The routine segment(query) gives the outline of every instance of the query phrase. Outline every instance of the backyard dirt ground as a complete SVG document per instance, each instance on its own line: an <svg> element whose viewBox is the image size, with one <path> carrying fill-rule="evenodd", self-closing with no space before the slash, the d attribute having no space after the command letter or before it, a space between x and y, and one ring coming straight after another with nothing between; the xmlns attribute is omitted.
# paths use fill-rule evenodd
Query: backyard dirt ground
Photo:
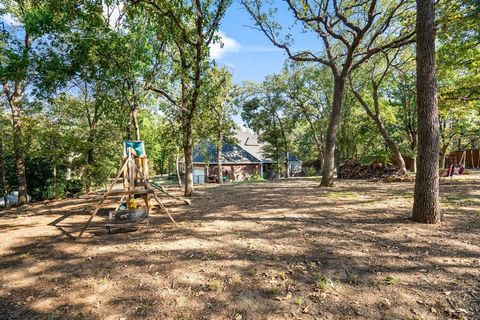
<svg viewBox="0 0 480 320"><path fill-rule="evenodd" d="M99 195L37 203L0 211L0 319L363 319L480 319L480 174L441 182L441 200L446 221L436 226L415 224L409 220L412 205L413 182L391 183L360 181L337 181L335 188L318 188L319 179L294 179L272 182L208 185L198 188L190 207L165 198L165 204L178 222L176 227L162 212L154 212L149 229L105 235L103 225L109 209L102 210L82 239L74 241L69 236L78 232L98 200Z"/></svg>

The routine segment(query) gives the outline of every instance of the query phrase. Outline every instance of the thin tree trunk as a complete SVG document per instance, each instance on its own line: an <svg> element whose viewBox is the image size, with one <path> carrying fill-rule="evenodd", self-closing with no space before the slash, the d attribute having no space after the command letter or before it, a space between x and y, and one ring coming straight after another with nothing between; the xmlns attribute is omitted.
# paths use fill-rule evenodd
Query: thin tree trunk
<svg viewBox="0 0 480 320"><path fill-rule="evenodd" d="M135 132L135 138L137 141L141 140L139 122L138 124L137 111L138 108L136 104L134 104L131 111L131 118L134 126Z"/></svg>
<svg viewBox="0 0 480 320"><path fill-rule="evenodd" d="M10 105L12 113L12 118L14 137L14 141L16 161L16 166L19 196L18 197L18 205L27 203L27 191L26 172L24 154L24 149L21 126L21 109L19 105L21 99L19 96L18 101L14 98L10 101Z"/></svg>
<svg viewBox="0 0 480 320"><path fill-rule="evenodd" d="M57 168L56 164L53 164L52 172L53 178L53 188L55 192L55 196L56 195L57 179Z"/></svg>
<svg viewBox="0 0 480 320"><path fill-rule="evenodd" d="M321 168L323 168L324 155L322 144L318 135L312 122L307 115L307 114L304 113L304 115L312 131L313 136L314 138L315 144L317 148L318 154L318 159L321 165L320 169ZM319 174L321 173L321 169L316 173Z"/></svg>
<svg viewBox="0 0 480 320"><path fill-rule="evenodd" d="M410 144L410 149L414 155L413 160L413 172L416 173L417 171L417 137L418 136L414 135Z"/></svg>
<svg viewBox="0 0 480 320"><path fill-rule="evenodd" d="M278 146L276 146L276 163L275 176L275 180L278 180L280 176L280 171L279 173L280 167L280 154Z"/></svg>
<svg viewBox="0 0 480 320"><path fill-rule="evenodd" d="M178 153L176 153L175 164L176 168L176 172L177 182L179 187L182 188L182 184L180 172L179 163L179 157Z"/></svg>
<svg viewBox="0 0 480 320"><path fill-rule="evenodd" d="M364 109L369 117L374 121L382 137L386 143L392 154L394 158L395 164L398 167L401 174L405 174L407 173L405 162L396 143L391 137L387 131L383 122L380 115L380 107L378 93L378 88L380 84L381 80L377 83L373 83L373 93L374 111L369 107L361 95L356 91L351 82L350 81L351 91Z"/></svg>
<svg viewBox="0 0 480 320"><path fill-rule="evenodd" d="M290 178L290 174L289 161L289 155L288 151L286 151L286 155L285 168L286 172L285 176L286 178Z"/></svg>
<svg viewBox="0 0 480 320"><path fill-rule="evenodd" d="M326 136L326 144L324 156L324 161L322 171L322 175L321 186L328 187L333 187L333 179L335 163L334 164L335 156L336 133L341 117L341 112L345 83L345 75L340 75L335 77L334 82L334 94L331 114Z"/></svg>
<svg viewBox="0 0 480 320"><path fill-rule="evenodd" d="M185 134L184 141L184 146L185 168L185 178L184 195L188 197L192 196L194 191L193 184L193 158L192 160L193 152L192 120L188 120L186 124L184 134Z"/></svg>
<svg viewBox="0 0 480 320"><path fill-rule="evenodd" d="M288 153L288 142L287 140L285 131L280 117L276 111L274 111L274 115L277 119L279 124L280 129L283 139L285 151L286 158L285 161L285 178L290 178L289 166Z"/></svg>
<svg viewBox="0 0 480 320"><path fill-rule="evenodd" d="M66 173L66 180L69 181L72 179L72 171L71 169L73 161L73 153L69 153L67 160L68 161L68 165Z"/></svg>
<svg viewBox="0 0 480 320"><path fill-rule="evenodd" d="M222 159L221 155L222 155L223 139L223 134L221 130L220 129L218 133L217 152L217 169L218 183L222 184L223 182L223 176Z"/></svg>
<svg viewBox="0 0 480 320"><path fill-rule="evenodd" d="M2 136L0 136L0 167L2 183L2 188L4 200L5 207L8 207L8 199L7 197L8 189L6 177L5 164L5 160L3 144L3 136L4 138L3 132L0 132L1 135L2 133Z"/></svg>
<svg viewBox="0 0 480 320"><path fill-rule="evenodd" d="M445 144L443 144L441 148L440 157L440 168L443 169L445 168L446 158L446 153L448 149L449 145L449 143Z"/></svg>
<svg viewBox="0 0 480 320"><path fill-rule="evenodd" d="M393 155L396 166L398 167L401 174L406 174L407 171L406 168L405 162L397 145L393 139L390 136L386 130L384 125L381 119L377 117L374 120L383 138Z"/></svg>
<svg viewBox="0 0 480 320"><path fill-rule="evenodd" d="M97 125L96 121L93 121L90 126L89 130L89 134L87 140L88 149L87 150L87 172L86 187L86 191L88 194L91 190L93 183L92 185L93 168L95 164L94 149L96 130Z"/></svg>
<svg viewBox="0 0 480 320"><path fill-rule="evenodd" d="M436 102L435 61L435 2L430 0L417 0L417 17L416 22L417 44L417 51L416 55L418 116L418 170L416 176L412 220L417 222L433 224L438 223L442 220L439 199L439 144L440 140L439 131L438 110Z"/></svg>
<svg viewBox="0 0 480 320"><path fill-rule="evenodd" d="M24 146L22 136L21 120L22 106L25 84L25 79L15 80L13 92L10 92L9 84L5 83L3 85L3 89L8 101L12 114L12 119L14 143L16 162L16 168L18 187L18 205L26 204L28 200L27 195L27 188L26 173L24 153ZM31 39L29 33L25 31L24 38L23 56L28 56L31 45ZM21 71L25 71L28 66L27 64L21 66L21 68L25 68L25 70L18 70L21 75Z"/></svg>

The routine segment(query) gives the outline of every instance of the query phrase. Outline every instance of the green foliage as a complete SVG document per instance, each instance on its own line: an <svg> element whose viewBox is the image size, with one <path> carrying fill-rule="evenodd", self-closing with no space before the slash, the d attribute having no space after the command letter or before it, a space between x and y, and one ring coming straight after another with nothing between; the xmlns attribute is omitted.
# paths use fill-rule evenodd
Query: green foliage
<svg viewBox="0 0 480 320"><path fill-rule="evenodd" d="M253 174L247 179L250 181L252 181L257 182L265 180L262 178L264 177L259 176L261 175L256 173L254 174Z"/></svg>
<svg viewBox="0 0 480 320"><path fill-rule="evenodd" d="M317 170L313 167L309 167L306 173L306 175L310 177L318 175L317 174Z"/></svg>
<svg viewBox="0 0 480 320"><path fill-rule="evenodd" d="M208 140L215 144L225 141L233 142L234 116L238 106L245 124L259 134L261 140L269 144L264 150L266 157L272 158L277 172L284 172L285 153L293 153L305 162L320 164L323 157L332 104L334 80L331 67L299 62L286 64L282 70L259 83L246 83L236 88L230 71L217 65L209 56L209 44L220 40L217 33L219 20L232 1L199 1L204 17L202 31L198 34L195 5L184 6L182 2L162 2L162 6L155 6L155 2L138 1L126 4L120 0L98 1L77 1L55 0L23 1L7 0L2 2L0 14L8 14L19 23L3 26L0 35L0 82L11 87L25 86L20 100L23 144L29 193L36 200L66 196L103 186L120 165L122 139L137 139L136 125L146 146L152 173L175 175L175 161L184 151L189 133L193 144ZM453 149L478 146L480 131L480 31L478 21L479 10L475 0L438 2L437 56L440 121L443 154ZM407 45L395 58L378 91L382 122L404 156L416 157L417 117L414 48ZM336 138L336 165L352 158L365 162L391 162L391 155L375 124L352 94L346 90ZM15 151L11 114L3 111L9 103L2 93L1 130L7 186L9 191L18 189L15 167ZM372 69L384 67L383 55L366 62L352 73L352 82L370 106L373 102L371 81ZM395 22L371 44L375 46L390 40L396 31L408 32L415 12L409 7L399 13L403 20ZM289 36L281 40L282 24L274 21L274 2L257 2L261 7L267 9L261 19L279 32L277 39L291 45ZM348 2L342 2L343 13L350 19L363 17L368 2L349 7ZM339 66L343 63L342 44L332 39L332 51ZM395 5L395 1L381 1L377 12L387 12ZM349 42L352 33L340 28L335 30ZM374 30L385 22L386 16L382 14L375 23ZM315 32L315 25L305 24L306 34ZM311 165L304 173L315 176L317 170ZM367 37L359 44L362 50L367 48ZM300 12L307 13L306 8L294 5ZM249 179L256 181L262 178L255 174Z"/></svg>

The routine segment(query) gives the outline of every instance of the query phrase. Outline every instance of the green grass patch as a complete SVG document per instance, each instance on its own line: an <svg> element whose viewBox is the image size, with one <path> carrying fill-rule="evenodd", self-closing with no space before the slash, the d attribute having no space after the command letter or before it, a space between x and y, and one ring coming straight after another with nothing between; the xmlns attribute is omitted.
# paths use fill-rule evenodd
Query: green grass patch
<svg viewBox="0 0 480 320"><path fill-rule="evenodd" d="M400 280L397 279L391 276L388 276L383 279L383 281L384 283L390 285L396 285L400 284Z"/></svg>
<svg viewBox="0 0 480 320"><path fill-rule="evenodd" d="M316 276L314 280L316 287L322 291L323 292L327 292L331 290L334 286L334 284L331 278L326 276L322 276L318 275L320 276Z"/></svg>

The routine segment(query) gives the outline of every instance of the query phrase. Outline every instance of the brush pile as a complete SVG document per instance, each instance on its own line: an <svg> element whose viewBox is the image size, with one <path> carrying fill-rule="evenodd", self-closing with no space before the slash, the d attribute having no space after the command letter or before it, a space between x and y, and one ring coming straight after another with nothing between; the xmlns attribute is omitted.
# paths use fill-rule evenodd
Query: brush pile
<svg viewBox="0 0 480 320"><path fill-rule="evenodd" d="M338 168L337 175L339 179L384 179L394 177L404 177L399 171L398 167L386 165L379 163L363 164L356 162L352 160L348 160L342 165Z"/></svg>

